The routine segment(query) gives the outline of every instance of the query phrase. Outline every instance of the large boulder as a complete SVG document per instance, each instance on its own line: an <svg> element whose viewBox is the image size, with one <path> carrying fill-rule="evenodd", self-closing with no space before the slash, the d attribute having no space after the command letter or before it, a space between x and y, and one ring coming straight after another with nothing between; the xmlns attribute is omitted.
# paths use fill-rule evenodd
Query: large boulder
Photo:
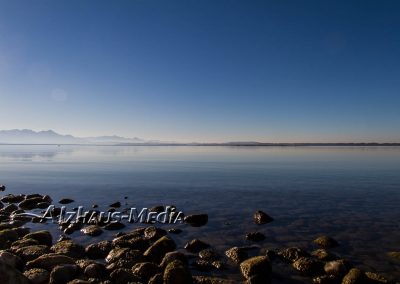
<svg viewBox="0 0 400 284"><path fill-rule="evenodd" d="M264 212L260 210L259 210L254 213L253 218L254 222L259 225L264 224L265 224L269 223L273 221L273 218L269 216L269 215Z"/></svg>
<svg viewBox="0 0 400 284"><path fill-rule="evenodd" d="M272 271L271 263L270 262L268 257L266 256L258 256L247 259L240 264L240 269L241 273L245 279L255 278L259 279L263 281L263 283L271 283Z"/></svg>
<svg viewBox="0 0 400 284"><path fill-rule="evenodd" d="M190 271L189 268L180 261L176 260L171 262L166 266L163 276L163 283L166 284L192 284L193 282L192 276Z"/></svg>
<svg viewBox="0 0 400 284"><path fill-rule="evenodd" d="M75 264L75 261L71 258L67 256L63 255L56 254L50 253L51 254L46 254L41 256L36 259L29 262L26 265L27 268L41 268L45 269L49 271L53 269L55 266L69 264Z"/></svg>
<svg viewBox="0 0 400 284"><path fill-rule="evenodd" d="M13 268L5 263L1 261L0 262L0 274L1 284L30 284L29 279L16 269Z"/></svg>
<svg viewBox="0 0 400 284"><path fill-rule="evenodd" d="M54 252L58 254L62 254L68 256L72 258L83 258L85 255L85 251L84 247L78 244L77 244L70 240L65 240L57 243L52 246L51 249Z"/></svg>
<svg viewBox="0 0 400 284"><path fill-rule="evenodd" d="M166 253L170 252L175 250L176 246L175 242L173 240L166 236L164 236L158 240L151 246L145 251L143 255L152 261L158 263L160 263Z"/></svg>
<svg viewBox="0 0 400 284"><path fill-rule="evenodd" d="M41 230L43 231L38 231L30 233L24 236L24 239L33 239L39 242L39 244L45 245L47 246L51 246L53 241L51 233L49 231Z"/></svg>

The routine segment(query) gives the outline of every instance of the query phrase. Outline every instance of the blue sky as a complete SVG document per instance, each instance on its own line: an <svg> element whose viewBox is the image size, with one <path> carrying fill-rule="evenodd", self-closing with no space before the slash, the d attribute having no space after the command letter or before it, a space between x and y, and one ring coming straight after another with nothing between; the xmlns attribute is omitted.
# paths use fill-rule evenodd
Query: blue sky
<svg viewBox="0 0 400 284"><path fill-rule="evenodd" d="M90 1L12 1L0 0L0 129L27 128L38 130L52 129L58 132L82 136L113 134L151 139L182 141L253 141L276 142L400 141L400 1L306 1L174 0Z"/></svg>

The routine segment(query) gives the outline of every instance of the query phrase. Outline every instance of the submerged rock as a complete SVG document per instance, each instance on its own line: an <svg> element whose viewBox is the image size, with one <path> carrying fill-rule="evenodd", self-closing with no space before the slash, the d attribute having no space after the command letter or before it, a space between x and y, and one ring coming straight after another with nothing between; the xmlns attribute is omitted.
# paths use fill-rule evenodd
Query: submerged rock
<svg viewBox="0 0 400 284"><path fill-rule="evenodd" d="M102 229L99 226L95 225L90 225L85 227L80 231L86 235L93 236L97 236L103 233Z"/></svg>
<svg viewBox="0 0 400 284"><path fill-rule="evenodd" d="M116 208L117 208L121 207L121 203L120 202L117 202L110 204L109 207Z"/></svg>
<svg viewBox="0 0 400 284"><path fill-rule="evenodd" d="M184 217L184 222L194 227L198 227L206 225L208 221L208 215L206 214L192 214L194 215L189 215Z"/></svg>
<svg viewBox="0 0 400 284"><path fill-rule="evenodd" d="M316 244L322 248L332 248L338 246L338 242L332 238L328 236L321 236L319 237L313 241Z"/></svg>
<svg viewBox="0 0 400 284"><path fill-rule="evenodd" d="M188 251L193 253L197 253L206 248L210 247L209 244L206 243L198 239L194 239L190 241L183 247Z"/></svg>
<svg viewBox="0 0 400 284"><path fill-rule="evenodd" d="M0 185L0 191L5 191L6 190L6 186L1 184Z"/></svg>
<svg viewBox="0 0 400 284"><path fill-rule="evenodd" d="M399 260L400 260L400 252L389 252L387 255L392 258Z"/></svg>
<svg viewBox="0 0 400 284"><path fill-rule="evenodd" d="M254 213L253 218L254 222L259 225L264 224L266 224L272 222L274 219L264 212L260 210L259 210Z"/></svg>
<svg viewBox="0 0 400 284"><path fill-rule="evenodd" d="M375 283L389 283L389 280L387 279L383 276L377 273L371 272L365 272L365 275L370 282Z"/></svg>
<svg viewBox="0 0 400 284"><path fill-rule="evenodd" d="M304 250L300 248L296 247L289 247L291 248L286 248L279 250L277 254L286 261L291 263L295 261L301 257L306 257L310 255Z"/></svg>
<svg viewBox="0 0 400 284"><path fill-rule="evenodd" d="M257 242L263 241L266 238L264 234L260 232L251 232L247 234L246 235L246 240Z"/></svg>
<svg viewBox="0 0 400 284"><path fill-rule="evenodd" d="M74 200L73 199L65 198L64 198L58 201L60 202L58 203L63 204L69 204L74 202Z"/></svg>
<svg viewBox="0 0 400 284"><path fill-rule="evenodd" d="M338 260L327 262L324 266L324 270L326 274L331 275L340 276L344 276L349 270L349 264L346 260L340 259L342 260Z"/></svg>

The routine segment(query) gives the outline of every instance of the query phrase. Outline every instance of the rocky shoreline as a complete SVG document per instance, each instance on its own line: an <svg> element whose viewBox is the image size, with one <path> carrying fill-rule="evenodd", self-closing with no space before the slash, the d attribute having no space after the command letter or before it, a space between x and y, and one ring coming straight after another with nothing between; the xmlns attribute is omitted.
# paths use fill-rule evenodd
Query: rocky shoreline
<svg viewBox="0 0 400 284"><path fill-rule="evenodd" d="M187 240L185 247L177 247L175 240L183 229L177 228L166 230L151 224L144 224L127 232L117 232L126 226L122 223L107 223L100 221L88 224L87 219L83 218L78 222L65 222L59 224L60 236L56 237L46 230L31 231L28 224L46 222L46 219L22 214L32 210L48 208L54 202L50 196L38 194L24 195L5 194L0 200L0 284L27 283L39 284L46 283L117 283L181 284L280 283L350 284L365 283L400 283L371 271L363 271L350 262L331 252L332 247L340 246L340 242L328 236L321 236L313 241L316 249L310 252L298 247L273 249L258 247L232 247L225 251L217 251L204 240L196 239ZM115 231L114 237L84 246L67 236L78 231L82 234L93 237L101 235L104 230ZM205 226L208 221L208 214L185 215L184 220L187 226L198 227ZM251 221L260 226L266 226L274 219L262 211L258 210L244 222ZM260 242L266 238L260 231L243 233L246 239L255 243ZM229 279L222 273L229 268L240 274L241 281ZM292 274L301 276L302 281L287 277L281 271L281 267ZM388 256L398 262L400 252L389 252ZM121 206L119 201L110 204L110 212ZM73 199L63 198L57 204L71 204ZM164 206L156 206L149 210L156 212L164 211ZM60 207L55 207L52 212L56 218L60 212ZM5 191L7 187L0 185L0 191Z"/></svg>

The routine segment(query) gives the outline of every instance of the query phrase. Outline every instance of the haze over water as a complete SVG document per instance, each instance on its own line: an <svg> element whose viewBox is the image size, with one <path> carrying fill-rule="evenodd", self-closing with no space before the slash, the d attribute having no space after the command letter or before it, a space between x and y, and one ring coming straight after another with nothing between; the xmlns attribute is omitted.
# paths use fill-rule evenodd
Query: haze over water
<svg viewBox="0 0 400 284"><path fill-rule="evenodd" d="M127 196L125 208L173 204L185 213L202 212L209 214L209 224L201 228L186 228L176 241L179 245L191 238L201 238L221 250L234 245L250 245L243 237L249 231L259 230L267 236L266 240L259 244L263 247L280 247L294 245L309 247L312 240L320 234L327 234L342 242L337 252L364 267L399 277L399 265L391 262L386 253L397 249L400 238L398 218L398 206L400 202L400 147L200 147L178 146L173 147L159 146L23 146L1 145L0 150L0 182L8 185L7 193L38 193L51 195L55 202L64 196L76 200L71 208L80 205L90 208L94 204L99 204L99 208L107 209L110 203L121 201ZM252 224L252 215L259 208L274 217L275 221L262 228ZM78 233L73 236L84 243L90 241ZM37 224L56 233L56 226ZM128 226L127 231L138 225L133 224Z"/></svg>

